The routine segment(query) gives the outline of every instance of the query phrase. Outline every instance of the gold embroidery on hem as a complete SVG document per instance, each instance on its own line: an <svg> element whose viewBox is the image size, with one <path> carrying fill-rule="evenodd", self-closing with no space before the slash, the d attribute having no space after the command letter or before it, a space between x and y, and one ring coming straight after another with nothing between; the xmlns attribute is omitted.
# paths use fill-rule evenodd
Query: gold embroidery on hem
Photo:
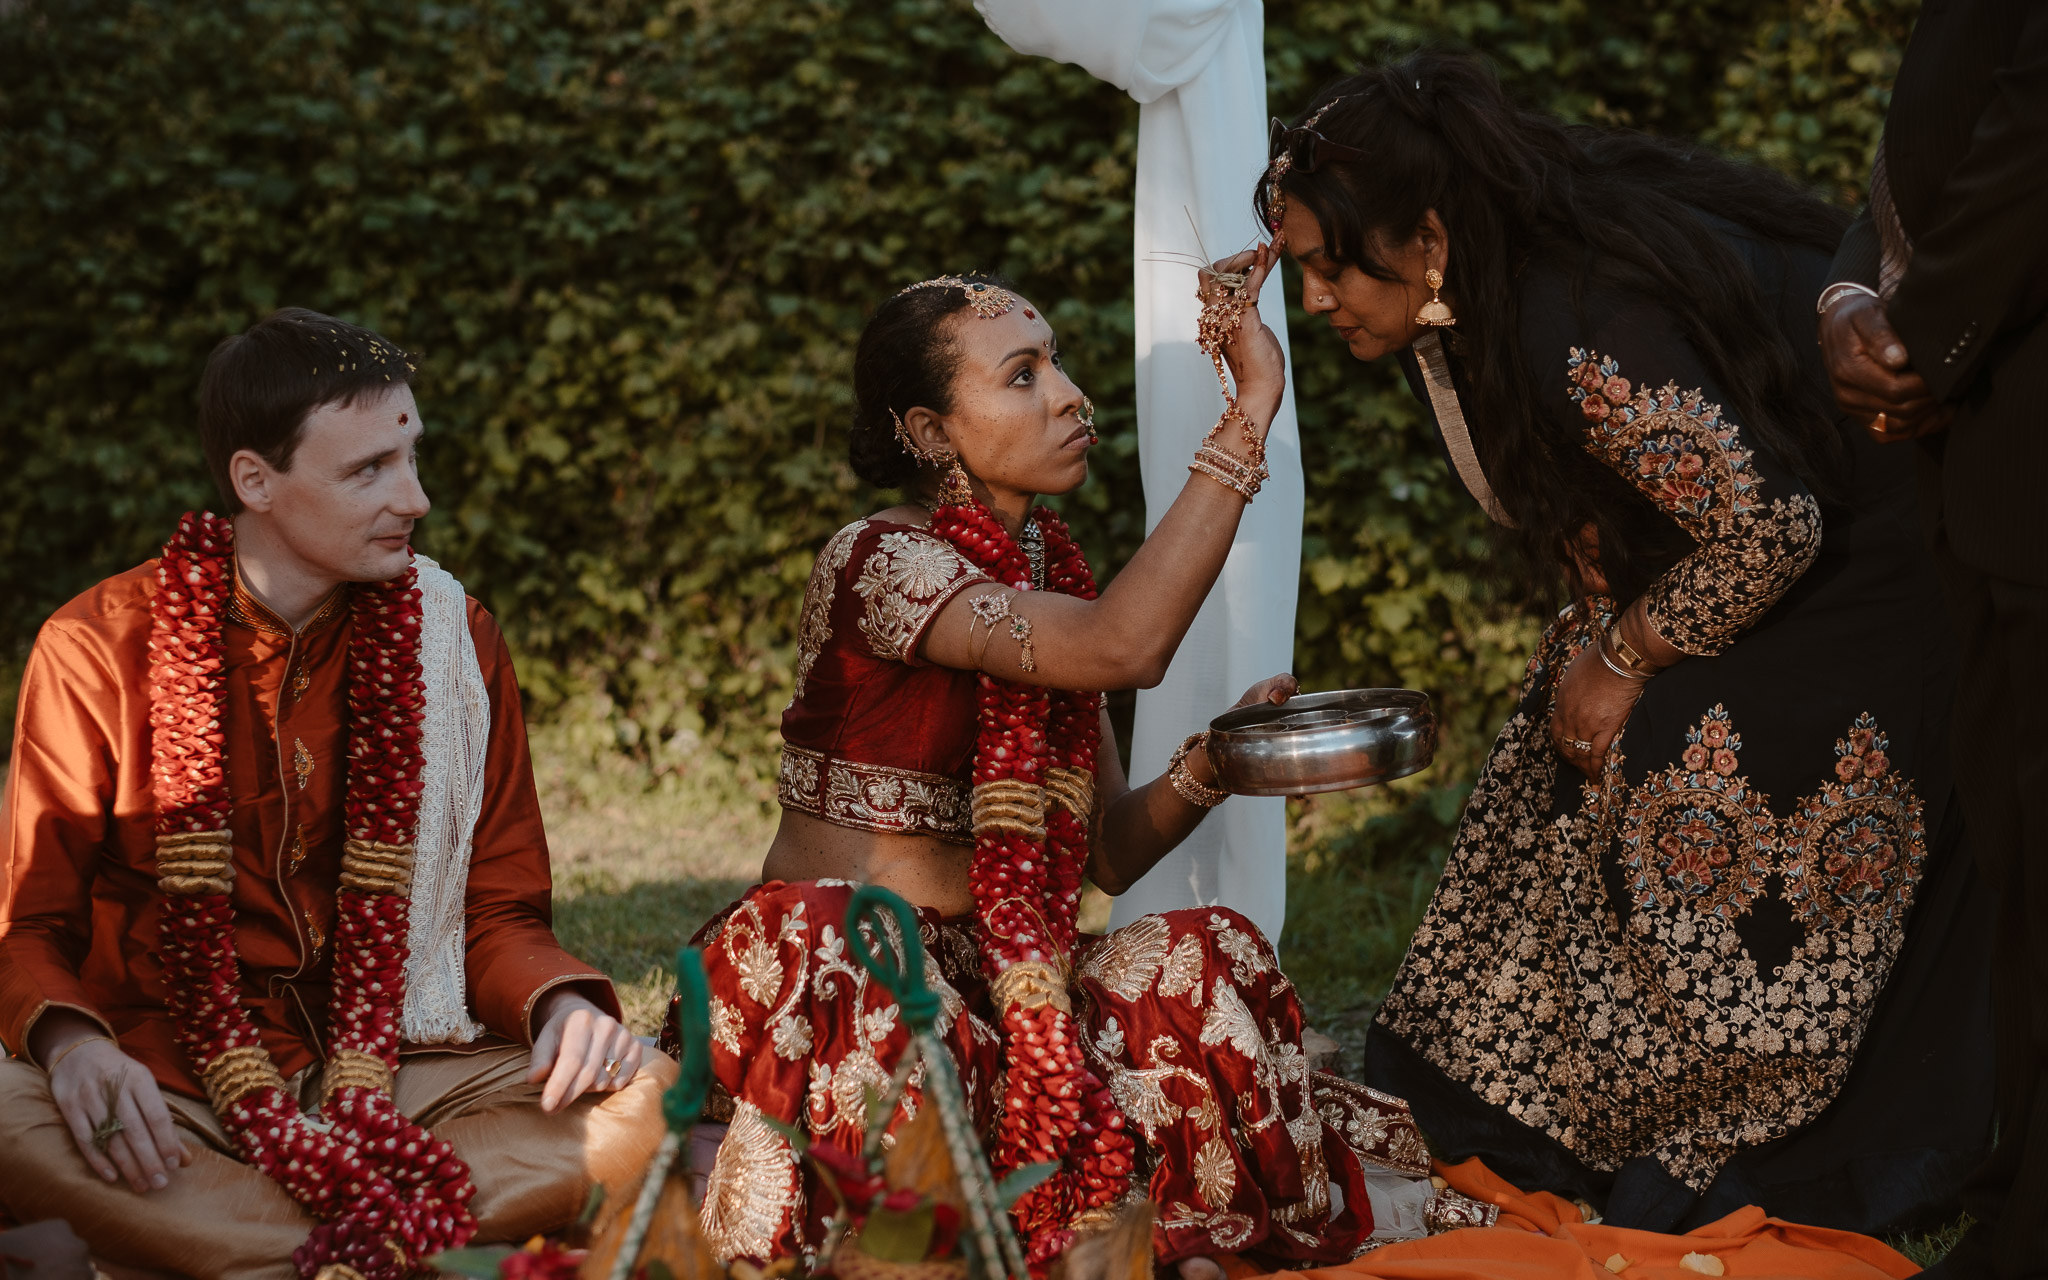
<svg viewBox="0 0 2048 1280"><path fill-rule="evenodd" d="M778 772L777 795L782 808L810 814L839 826L896 834L930 834L953 843L970 844L971 791L966 782L942 775L827 757L824 753L785 744Z"/></svg>

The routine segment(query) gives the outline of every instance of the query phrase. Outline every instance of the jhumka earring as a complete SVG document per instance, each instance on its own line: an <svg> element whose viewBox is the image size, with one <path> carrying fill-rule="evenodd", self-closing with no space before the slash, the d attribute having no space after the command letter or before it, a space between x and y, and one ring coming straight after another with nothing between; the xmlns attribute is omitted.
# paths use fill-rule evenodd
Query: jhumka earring
<svg viewBox="0 0 2048 1280"><path fill-rule="evenodd" d="M950 455L950 464L942 479L939 491L939 501L941 506L967 506L973 504L975 500L969 477L961 463L959 456L957 452Z"/></svg>
<svg viewBox="0 0 2048 1280"><path fill-rule="evenodd" d="M1441 300L1440 292L1444 279L1442 272L1431 267L1425 273L1425 282L1432 289L1433 297L1428 303L1424 304L1415 318L1416 323L1433 327L1447 327L1456 325L1456 319L1448 305Z"/></svg>

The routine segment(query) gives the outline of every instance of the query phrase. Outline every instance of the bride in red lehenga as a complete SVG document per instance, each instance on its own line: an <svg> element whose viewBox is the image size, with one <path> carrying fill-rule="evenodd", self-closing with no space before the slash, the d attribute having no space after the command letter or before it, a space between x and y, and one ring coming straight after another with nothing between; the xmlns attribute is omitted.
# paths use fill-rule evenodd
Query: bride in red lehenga
<svg viewBox="0 0 2048 1280"><path fill-rule="evenodd" d="M1109 736L1100 691L1156 684L1225 561L1241 514L1265 476L1263 439L1282 397L1285 360L1254 303L1277 254L1268 247L1220 265L1243 285L1205 284L1204 345L1231 367L1238 393L1194 460L1188 484L1117 580L1101 593L1063 522L1034 498L1073 491L1086 479L1093 408L1062 369L1054 335L1039 308L990 277L945 277L910 286L878 308L859 341L851 463L863 479L917 499L846 526L822 549L806 593L778 787L784 814L757 886L699 931L710 984L716 1119L729 1123L710 1172L703 1223L724 1257L813 1256L832 1204L765 1116L855 1152L867 1127L867 1092L884 1088L908 1035L892 1002L850 957L842 930L854 884L885 885L918 907L950 1044L998 1174L1043 1161L1059 1167L1013 1210L1034 1270L1131 1195L1157 1203L1156 1252L1189 1277L1221 1275L1214 1255L1247 1252L1289 1266L1346 1260L1375 1242L1492 1220L1489 1207L1431 1187L1427 1154L1403 1103L1311 1069L1301 1047L1302 1009L1266 938L1227 907L1151 915L1100 939L1075 930L1083 874L1114 895L1141 876L1223 800L1194 737L1161 779L1129 787ZM1291 697L1296 683L1283 674L1256 685L1240 703ZM890 1124L915 1113L914 1087Z"/></svg>

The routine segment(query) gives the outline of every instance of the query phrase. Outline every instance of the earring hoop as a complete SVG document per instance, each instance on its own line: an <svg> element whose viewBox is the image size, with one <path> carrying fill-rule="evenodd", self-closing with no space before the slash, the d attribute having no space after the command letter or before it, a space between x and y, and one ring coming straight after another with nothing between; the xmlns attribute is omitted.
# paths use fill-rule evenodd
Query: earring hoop
<svg viewBox="0 0 2048 1280"><path fill-rule="evenodd" d="M1425 271L1425 282L1432 290L1433 298L1423 305L1415 318L1416 323L1433 327L1446 327L1455 326L1456 318L1449 307L1441 298L1440 291L1444 281L1443 273L1434 267Z"/></svg>

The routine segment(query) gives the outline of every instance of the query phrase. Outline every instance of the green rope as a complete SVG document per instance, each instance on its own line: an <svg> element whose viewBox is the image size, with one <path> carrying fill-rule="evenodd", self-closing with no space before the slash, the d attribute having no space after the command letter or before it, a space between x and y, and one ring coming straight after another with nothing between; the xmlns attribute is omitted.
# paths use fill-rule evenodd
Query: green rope
<svg viewBox="0 0 2048 1280"><path fill-rule="evenodd" d="M964 1249L979 1280L1027 1280L1029 1271L974 1126L951 1055L937 1034L940 999L926 982L926 956L915 910L894 892L874 886L860 886L850 901L844 927L854 956L893 997L913 1036L894 1074L879 1116L893 1116L917 1058L926 1065L925 1098L937 1105L947 1146L966 1201L969 1220ZM888 941L890 921L902 943L903 958L900 968ZM871 1160L876 1153L885 1118L878 1118L867 1145Z"/></svg>
<svg viewBox="0 0 2048 1280"><path fill-rule="evenodd" d="M677 1082L663 1095L663 1110L669 1130L685 1137L702 1115L711 1082L709 992L700 949L686 946L677 956L681 1069Z"/></svg>
<svg viewBox="0 0 2048 1280"><path fill-rule="evenodd" d="M913 1032L929 1032L935 1027L941 1007L938 995L928 985L925 974L926 958L915 910L897 894L874 885L859 886L849 904L845 931L857 959L890 993ZM903 943L904 961L899 969L892 949L879 943L886 937L881 921L885 912L893 918Z"/></svg>
<svg viewBox="0 0 2048 1280"><path fill-rule="evenodd" d="M686 946L677 956L678 1019L682 1053L681 1071L676 1083L663 1094L662 1105L667 1127L644 1178L619 1252L607 1280L627 1280L636 1266L668 1176L703 1111L711 1080L709 1006L709 993L700 949Z"/></svg>

